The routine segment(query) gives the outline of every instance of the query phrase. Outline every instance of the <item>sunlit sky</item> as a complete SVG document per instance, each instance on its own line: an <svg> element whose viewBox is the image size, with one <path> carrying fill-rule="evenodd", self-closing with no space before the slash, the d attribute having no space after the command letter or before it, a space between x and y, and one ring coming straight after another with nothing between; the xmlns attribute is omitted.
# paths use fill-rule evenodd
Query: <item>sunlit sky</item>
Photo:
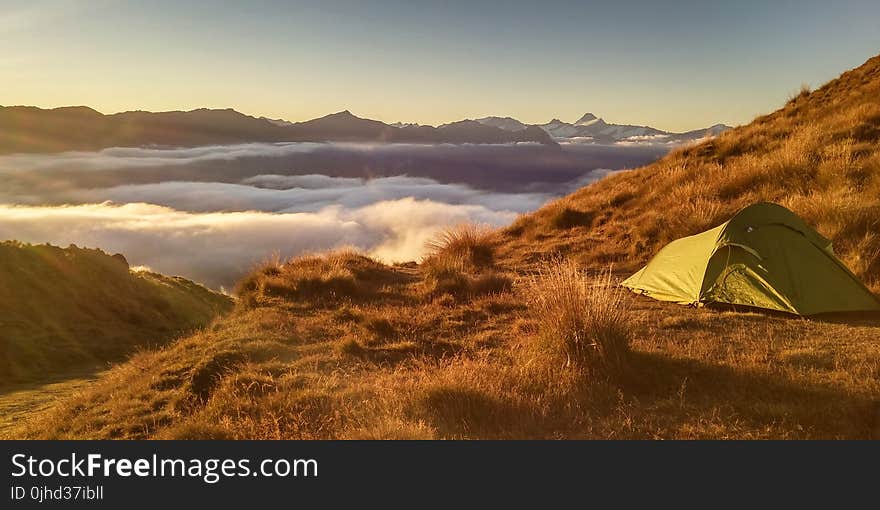
<svg viewBox="0 0 880 510"><path fill-rule="evenodd" d="M81 0L0 0L0 105L26 104L39 106L88 105L106 113L135 109L158 110L231 107L252 115L302 120L349 108L356 115L388 121L440 123L489 115L513 116L527 123L543 123L555 117L572 122L589 110L611 122L645 124L669 130L688 130L720 122L737 125L776 108L803 83L817 86L880 52L879 1L606 1L602 2L516 1L284 1L212 2Z"/></svg>

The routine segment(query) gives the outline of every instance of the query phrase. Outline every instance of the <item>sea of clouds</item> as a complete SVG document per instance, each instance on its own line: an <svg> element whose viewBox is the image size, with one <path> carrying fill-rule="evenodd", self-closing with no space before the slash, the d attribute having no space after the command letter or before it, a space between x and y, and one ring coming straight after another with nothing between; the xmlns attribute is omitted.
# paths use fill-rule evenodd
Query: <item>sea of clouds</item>
<svg viewBox="0 0 880 510"><path fill-rule="evenodd" d="M277 174L280 160L295 166L299 160L283 159L328 150L326 144L249 144L189 149L112 149L91 153L0 156L0 239L14 239L26 242L97 247L111 253L123 253L133 266L145 266L161 273L188 277L214 288L230 289L251 267L274 252L286 257L350 246L388 262L417 260L423 255L426 242L442 229L465 222L499 226L511 223L518 215L535 209L548 200L606 175L610 171L587 168L571 174L571 180L540 186L536 192L529 182L516 192L482 188L467 182L445 182L435 177L380 174L400 171L397 163L383 169L374 164L360 176L338 175L295 169ZM387 162L387 151L396 151L394 162L430 150L434 159L439 147L377 146L359 145L333 149L353 151L380 151ZM336 152L327 161L328 168L340 158ZM502 165L497 171L497 179L505 179ZM463 149L450 147L459 160ZM273 172L259 172L268 166Z"/></svg>
<svg viewBox="0 0 880 510"><path fill-rule="evenodd" d="M0 205L0 238L66 246L70 244L101 248L111 253L124 253L132 265L141 265L166 274L182 275L216 288L228 288L251 266L275 251L285 257L342 247L354 247L386 261L414 260L422 255L425 243L443 226L469 222L500 225L513 221L517 212L506 210L494 210L482 205L452 205L426 199L402 198L394 200L384 200L360 207L329 206L313 212L272 213L257 211L194 213L163 206L144 203L113 204L109 203L43 207Z"/></svg>

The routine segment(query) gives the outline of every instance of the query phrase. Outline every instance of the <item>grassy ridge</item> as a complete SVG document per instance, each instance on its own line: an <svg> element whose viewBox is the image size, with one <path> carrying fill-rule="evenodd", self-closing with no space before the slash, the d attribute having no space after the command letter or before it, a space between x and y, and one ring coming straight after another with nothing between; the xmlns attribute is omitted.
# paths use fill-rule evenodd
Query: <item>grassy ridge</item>
<svg viewBox="0 0 880 510"><path fill-rule="evenodd" d="M630 271L642 266L658 249L674 239L704 231L729 219L738 210L757 201L778 202L792 210L832 241L839 257L876 292L880 290L880 55L811 93L804 89L779 110L701 144L676 151L654 164L611 176L521 218L503 233L502 255L516 265L525 265L552 254L569 255L587 267L603 268L611 264Z"/></svg>
<svg viewBox="0 0 880 510"><path fill-rule="evenodd" d="M133 273L122 256L110 256L98 250L5 242L0 244L0 353L0 384L41 377L81 365L115 360L137 348L160 345L181 332L205 325L221 311L230 308L230 300L189 281L146 272Z"/></svg>

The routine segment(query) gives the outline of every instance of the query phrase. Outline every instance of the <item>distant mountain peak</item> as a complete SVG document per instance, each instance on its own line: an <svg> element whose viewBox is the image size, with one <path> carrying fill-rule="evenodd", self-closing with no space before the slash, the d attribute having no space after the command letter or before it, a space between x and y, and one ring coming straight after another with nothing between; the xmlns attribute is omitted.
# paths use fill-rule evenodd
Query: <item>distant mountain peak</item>
<svg viewBox="0 0 880 510"><path fill-rule="evenodd" d="M102 116L101 113L87 106L65 106L52 109L53 111L61 113L71 113L85 115L98 116Z"/></svg>
<svg viewBox="0 0 880 510"><path fill-rule="evenodd" d="M549 122L538 126L557 140L568 140L580 143L592 143L596 142L613 143L624 141L631 143L638 142L661 143L676 143L716 135L729 128L723 125L718 125L685 133L674 133L647 126L608 123L591 112L587 112L574 123L568 123L555 118Z"/></svg>
<svg viewBox="0 0 880 510"><path fill-rule="evenodd" d="M507 131L514 132L526 130L527 126L518 120L511 117L490 116L474 120L478 123L499 128Z"/></svg>
<svg viewBox="0 0 880 510"><path fill-rule="evenodd" d="M337 116L356 117L356 116L351 113L347 108L346 110L344 110L333 115Z"/></svg>
<svg viewBox="0 0 880 510"><path fill-rule="evenodd" d="M342 111L334 113L329 114L319 118L328 119L335 119L339 120L352 119L361 119L356 116L346 109ZM309 122L308 120L303 122ZM317 119L311 119L314 120L319 120Z"/></svg>
<svg viewBox="0 0 880 510"><path fill-rule="evenodd" d="M575 122L576 125L597 120L597 117L592 113L588 112L583 115L579 120Z"/></svg>

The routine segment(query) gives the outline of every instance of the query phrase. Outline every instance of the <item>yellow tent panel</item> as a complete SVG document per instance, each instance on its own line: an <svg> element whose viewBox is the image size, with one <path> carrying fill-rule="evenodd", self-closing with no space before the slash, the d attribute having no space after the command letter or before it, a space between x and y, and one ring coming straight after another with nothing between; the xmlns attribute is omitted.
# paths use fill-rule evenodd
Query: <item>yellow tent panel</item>
<svg viewBox="0 0 880 510"><path fill-rule="evenodd" d="M757 203L742 210L727 222L706 232L676 240L661 249L647 265L622 283L624 287L659 300L688 304L723 303L770 309L801 315L837 312L880 311L880 302L834 254L830 242L788 209L774 203Z"/></svg>

